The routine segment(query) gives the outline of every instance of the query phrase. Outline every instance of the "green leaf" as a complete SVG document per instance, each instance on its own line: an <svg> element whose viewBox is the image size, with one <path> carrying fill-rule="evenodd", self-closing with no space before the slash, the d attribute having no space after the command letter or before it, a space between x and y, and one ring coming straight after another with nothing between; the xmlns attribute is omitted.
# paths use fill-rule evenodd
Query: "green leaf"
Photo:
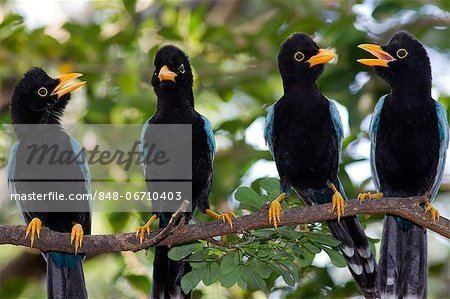
<svg viewBox="0 0 450 299"><path fill-rule="evenodd" d="M243 289L245 290L249 287L247 287L247 282L241 277L243 276L240 276L237 281L238 285Z"/></svg>
<svg viewBox="0 0 450 299"><path fill-rule="evenodd" d="M315 254L310 251L305 249L306 248L295 246L291 246L292 250L299 255L300 265L303 268L305 268L311 265L314 259L315 255Z"/></svg>
<svg viewBox="0 0 450 299"><path fill-rule="evenodd" d="M304 243L303 246L309 251L314 254L320 253L321 249L317 247L310 243Z"/></svg>
<svg viewBox="0 0 450 299"><path fill-rule="evenodd" d="M132 287L137 289L141 291L145 294L148 294L150 291L150 285L151 285L150 281L147 276L141 275L134 275L130 274L123 277L130 283L130 284Z"/></svg>
<svg viewBox="0 0 450 299"><path fill-rule="evenodd" d="M207 262L203 261L204 262L190 262L191 267L195 269L202 268L207 266Z"/></svg>
<svg viewBox="0 0 450 299"><path fill-rule="evenodd" d="M225 255L222 258L220 265L220 273L225 275L232 272L236 270L237 266L239 263L236 264L236 258L238 258L238 254L235 252L230 252Z"/></svg>
<svg viewBox="0 0 450 299"><path fill-rule="evenodd" d="M203 273L203 268L198 268L200 269L193 269L190 273L189 271L186 275L185 274L181 280L181 286L185 294L187 294L200 283Z"/></svg>
<svg viewBox="0 0 450 299"><path fill-rule="evenodd" d="M285 282L290 286L294 286L295 284L295 277L289 270L285 265L273 263L274 262L270 262L269 265L273 270L280 274Z"/></svg>
<svg viewBox="0 0 450 299"><path fill-rule="evenodd" d="M268 238L275 234L277 232L273 229L263 229L259 230L256 230L252 232L253 235L258 237L267 238Z"/></svg>
<svg viewBox="0 0 450 299"><path fill-rule="evenodd" d="M219 266L216 262L212 262L211 264L210 262L206 268L204 268L203 273L202 280L206 286L208 286L212 284L218 280L220 272Z"/></svg>
<svg viewBox="0 0 450 299"><path fill-rule="evenodd" d="M256 255L261 258L265 258L269 256L271 254L271 250L267 248L262 248L257 251Z"/></svg>
<svg viewBox="0 0 450 299"><path fill-rule="evenodd" d="M248 262L248 266L258 275L263 278L266 279L269 277L272 272L272 270L268 265L268 264L263 262L258 259L253 259Z"/></svg>
<svg viewBox="0 0 450 299"><path fill-rule="evenodd" d="M247 266L241 265L239 270L241 271L241 276L242 278L247 284L251 289L263 290L267 287L265 282L251 267Z"/></svg>
<svg viewBox="0 0 450 299"><path fill-rule="evenodd" d="M346 267L346 261L342 254L338 251L333 249L324 247L324 251L328 254L330 258L332 263L337 267Z"/></svg>
<svg viewBox="0 0 450 299"><path fill-rule="evenodd" d="M377 243L381 240L380 239L376 238L371 238L366 236L366 237L368 241L369 242L373 243Z"/></svg>
<svg viewBox="0 0 450 299"><path fill-rule="evenodd" d="M261 209L265 202L265 200L252 189L248 187L239 187L236 192L235 194L235 198L242 203L259 210L260 209Z"/></svg>
<svg viewBox="0 0 450 299"><path fill-rule="evenodd" d="M227 274L222 274L221 272L220 281L222 286L226 288L231 288L237 281L240 277L240 272L236 270Z"/></svg>
<svg viewBox="0 0 450 299"><path fill-rule="evenodd" d="M338 246L341 242L332 236L333 235L321 233L316 232L314 233L308 233L307 235L309 239L316 242L334 247Z"/></svg>
<svg viewBox="0 0 450 299"><path fill-rule="evenodd" d="M262 179L259 183L259 186L266 191L269 197L274 197L273 199L280 194L280 181L276 178L264 178L266 179Z"/></svg>
<svg viewBox="0 0 450 299"><path fill-rule="evenodd" d="M202 248L203 244L199 242L195 242L197 243L193 243L185 245L174 247L169 251L168 256L171 259L175 261L179 261L185 258L194 252Z"/></svg>
<svg viewBox="0 0 450 299"><path fill-rule="evenodd" d="M199 261L203 260L207 258L209 252L208 248L204 248L199 251L194 252L190 257L189 255L188 261Z"/></svg>

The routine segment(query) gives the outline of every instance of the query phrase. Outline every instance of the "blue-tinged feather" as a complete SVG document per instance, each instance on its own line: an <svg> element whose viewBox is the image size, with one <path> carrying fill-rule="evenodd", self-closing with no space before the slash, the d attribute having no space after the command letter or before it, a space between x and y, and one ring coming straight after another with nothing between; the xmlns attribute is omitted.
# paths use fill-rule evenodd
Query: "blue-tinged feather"
<svg viewBox="0 0 450 299"><path fill-rule="evenodd" d="M140 140L140 149L142 153L142 161L146 161L148 152L148 148L146 145L145 137L148 129L149 125L150 122L153 117L150 117L145 123L141 131ZM146 167L144 162L142 165L143 167L144 175L146 178Z"/></svg>
<svg viewBox="0 0 450 299"><path fill-rule="evenodd" d="M439 153L439 159L436 176L430 192L430 200L433 200L437 194L441 183L444 171L446 158L446 153L448 148L449 136L448 122L447 117L447 113L444 107L440 103L436 101L435 104L438 118L439 140L440 144Z"/></svg>
<svg viewBox="0 0 450 299"><path fill-rule="evenodd" d="M70 141L72 149L77 160L77 165L79 166L82 173L85 184L86 192L86 194L91 194L91 177L88 164L87 159L84 153L83 148L79 142L75 139L71 137L70 136ZM89 211L92 211L92 201L88 200L89 207Z"/></svg>
<svg viewBox="0 0 450 299"><path fill-rule="evenodd" d="M16 163L17 151L20 143L19 141L14 143L10 151L10 153L7 166L7 173L8 187L10 194L16 194L15 182L13 181L15 178L15 169Z"/></svg>
<svg viewBox="0 0 450 299"><path fill-rule="evenodd" d="M381 111L385 101L386 95L385 95L380 98L375 107L371 120L369 128L369 138L371 142L370 161L370 165L374 184L375 188L379 190L380 186L379 180L377 172L375 158L376 142L380 121Z"/></svg>
<svg viewBox="0 0 450 299"><path fill-rule="evenodd" d="M207 140L209 149L209 151L211 158L214 158L216 147L215 139L213 129L212 131L212 126L208 119L202 115L201 116L201 117L204 123L204 128L207 136Z"/></svg>
<svg viewBox="0 0 450 299"><path fill-rule="evenodd" d="M342 142L344 137L342 120L341 119L338 109L334 101L335 100L329 100L329 108L332 120L336 133L336 135L338 139L339 150L343 149L342 148Z"/></svg>
<svg viewBox="0 0 450 299"><path fill-rule="evenodd" d="M76 255L67 253L54 252L50 252L48 257L46 258L51 258L55 264L58 268L65 268L76 269L77 265L82 262L84 256L80 255Z"/></svg>
<svg viewBox="0 0 450 299"><path fill-rule="evenodd" d="M87 159L84 153L83 148L79 142L75 139L71 137L70 140L72 149L77 160L77 165L79 166L83 176L83 178L85 181L85 186L88 193L89 195L91 192L91 177L88 165Z"/></svg>
<svg viewBox="0 0 450 299"><path fill-rule="evenodd" d="M268 147L270 152L271 152L272 156L274 155L273 148L273 133L274 113L274 105L272 105L267 108L268 113L265 121L264 134L264 138Z"/></svg>

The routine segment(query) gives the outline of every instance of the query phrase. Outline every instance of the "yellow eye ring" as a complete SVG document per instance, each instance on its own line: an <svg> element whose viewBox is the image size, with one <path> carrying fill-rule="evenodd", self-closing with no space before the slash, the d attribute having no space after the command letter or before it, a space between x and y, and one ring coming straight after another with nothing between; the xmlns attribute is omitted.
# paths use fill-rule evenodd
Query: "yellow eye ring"
<svg viewBox="0 0 450 299"><path fill-rule="evenodd" d="M304 58L305 57L303 53L299 51L294 54L294 59L299 62L301 62Z"/></svg>
<svg viewBox="0 0 450 299"><path fill-rule="evenodd" d="M401 59L406 57L408 54L407 50L403 49L398 49L396 53L397 57Z"/></svg>
<svg viewBox="0 0 450 299"><path fill-rule="evenodd" d="M37 92L39 96L43 97L47 96L48 92L48 90L44 87L40 87L42 88L39 88Z"/></svg>

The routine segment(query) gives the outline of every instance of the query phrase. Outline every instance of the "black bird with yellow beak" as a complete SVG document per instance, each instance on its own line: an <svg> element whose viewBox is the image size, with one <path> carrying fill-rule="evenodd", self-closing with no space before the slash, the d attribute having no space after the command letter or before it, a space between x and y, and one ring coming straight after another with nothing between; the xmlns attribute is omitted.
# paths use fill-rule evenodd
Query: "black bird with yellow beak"
<svg viewBox="0 0 450 299"><path fill-rule="evenodd" d="M316 85L316 81L324 69L324 64L336 56L332 51L319 48L311 38L304 34L294 34L282 43L278 56L278 66L283 81L284 95L273 105L268 110L264 134L265 139L274 158L281 181L281 195L271 203L269 211L269 222L276 227L282 219L281 207L280 203L284 198L290 196L292 187L308 205L332 202L333 209L339 219L327 222L331 232L341 243L339 247L348 264L349 269L365 296L372 298L377 297L377 291L375 286L376 276L376 264L365 235L357 218L353 217L340 217L345 216L344 203L345 195L343 187L337 175L343 136L343 128L336 105L322 94Z"/></svg>
<svg viewBox="0 0 450 299"><path fill-rule="evenodd" d="M200 114L194 109L193 82L193 75L188 56L177 47L169 45L163 47L157 52L154 62L154 70L151 83L157 96L157 111L143 126L141 144L152 144L152 138L149 128L152 124L192 124L192 212L196 209L218 220L222 220L232 226L233 212L218 214L209 209L209 196L213 173L212 165L215 152L215 140L211 125L207 118ZM168 248L161 246L155 248L155 258L154 262L152 298L188 298L190 294L185 294L180 285L182 277L191 270L189 263L184 261L173 261L168 258ZM172 214L164 211L154 213L145 225L137 228L136 234L141 242L150 231L152 222L159 218L159 227L163 228L167 226ZM147 181L150 182L152 177L151 165L144 165L144 171ZM185 223L189 222L192 217L193 212L185 213ZM147 188L151 192L151 184L147 183Z"/></svg>
<svg viewBox="0 0 450 299"><path fill-rule="evenodd" d="M443 106L431 97L431 70L430 61L423 45L409 33L399 32L393 36L387 45L363 44L358 46L376 57L371 59L358 59L361 64L374 67L377 74L391 86L390 92L378 101L373 114L370 127L371 153L371 166L374 185L387 197L406 197L422 195L428 195L430 201L434 199L439 189L443 174L448 144L448 131L447 114ZM386 214L384 221L378 279L380 294L383 298L427 298L427 237L426 230L403 218ZM438 212L428 201L424 206L430 213L433 221L440 217ZM370 194L360 194L361 199L369 198Z"/></svg>
<svg viewBox="0 0 450 299"><path fill-rule="evenodd" d="M82 76L79 72L63 75L55 79L50 77L40 68L33 68L26 72L23 78L15 87L11 101L11 115L15 132L19 140L13 145L10 153L8 165L8 181L10 193L26 197L30 200L18 200L17 204L23 218L27 224L25 238L30 238L32 246L41 233L41 227L45 226L52 230L72 234L69 241L74 247L74 254L57 252L47 252L43 253L47 263L47 293L49 298L87 298L87 294L82 265L83 256L76 252L82 245L84 234L90 234L91 228L91 210L89 201L45 201L45 196L52 194L64 195L65 200L79 195L84 196L90 193L90 174L82 148L78 142L67 134L61 126L60 119L70 99L70 93L82 87L86 82L69 82ZM51 149L51 154L40 155L35 160L33 152L35 148ZM54 157L59 157L63 154L68 158L61 163L55 162ZM40 196L43 201L31 199L32 194Z"/></svg>

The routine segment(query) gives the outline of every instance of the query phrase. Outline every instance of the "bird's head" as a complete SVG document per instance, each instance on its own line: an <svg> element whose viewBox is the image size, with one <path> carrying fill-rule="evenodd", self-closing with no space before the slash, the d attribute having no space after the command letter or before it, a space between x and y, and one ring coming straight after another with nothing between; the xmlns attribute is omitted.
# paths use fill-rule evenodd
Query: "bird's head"
<svg viewBox="0 0 450 299"><path fill-rule="evenodd" d="M70 93L84 85L86 82L69 83L70 80L78 78L83 75L79 73L71 73L59 76L58 78L51 78L45 71L40 68L35 67L28 70L24 75L20 82L15 86L11 101L11 114L14 123L40 123L45 115L47 121L58 120L67 104L70 99Z"/></svg>
<svg viewBox="0 0 450 299"><path fill-rule="evenodd" d="M282 43L278 56L278 68L284 82L315 81L323 71L324 67L324 64L333 59L337 55L328 49L320 49L317 45L307 34L297 33L292 35Z"/></svg>
<svg viewBox="0 0 450 299"><path fill-rule="evenodd" d="M159 96L165 92L184 92L188 93L192 90L193 82L193 75L188 56L183 51L176 47L171 45L168 45L161 48L157 53L154 60L154 70L151 82L156 94Z"/></svg>
<svg viewBox="0 0 450 299"><path fill-rule="evenodd" d="M429 89L431 86L431 70L430 61L424 46L410 34L402 31L397 33L392 37L387 45L381 46L374 44L362 44L357 46L377 57L373 59L359 59L358 62L367 66L373 66L377 74L389 83L391 87L403 86L418 87L424 87Z"/></svg>

